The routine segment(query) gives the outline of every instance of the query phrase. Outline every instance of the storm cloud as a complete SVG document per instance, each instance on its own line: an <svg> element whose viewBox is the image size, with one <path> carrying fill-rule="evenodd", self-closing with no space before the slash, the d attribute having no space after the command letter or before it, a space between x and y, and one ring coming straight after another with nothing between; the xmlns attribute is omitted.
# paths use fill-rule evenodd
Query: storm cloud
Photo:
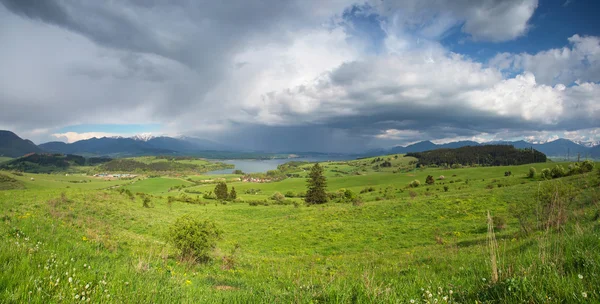
<svg viewBox="0 0 600 304"><path fill-rule="evenodd" d="M38 142L52 139L57 129L81 124L160 124L163 134L198 136L241 148L270 151L313 151L354 152L366 149L425 140L471 139L554 134L581 130L596 139L600 125L600 85L599 37L574 35L565 39L563 46L532 54L501 52L487 62L479 62L468 55L451 52L441 40L457 30L466 41L497 43L526 37L531 27L531 18L539 4L536 0L492 1L384 1L163 1L63 1L0 0L0 129L9 129Z"/></svg>

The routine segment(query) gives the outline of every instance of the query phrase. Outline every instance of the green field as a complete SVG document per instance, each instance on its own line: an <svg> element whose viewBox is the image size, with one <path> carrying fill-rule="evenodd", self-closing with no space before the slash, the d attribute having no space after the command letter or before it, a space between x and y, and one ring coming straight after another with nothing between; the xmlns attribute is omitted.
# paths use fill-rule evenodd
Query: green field
<svg viewBox="0 0 600 304"><path fill-rule="evenodd" d="M8 161L13 159L9 157L8 157L0 156L0 163L1 163Z"/></svg>
<svg viewBox="0 0 600 304"><path fill-rule="evenodd" d="M22 182L24 189L0 191L0 303L44 303L89 301L95 303L420 303L599 303L600 296L600 175L597 171L549 180L539 178L540 170L568 163L545 163L521 166L444 169L438 168L416 169L411 158L388 156L391 167L375 167L374 158L354 161L323 163L329 192L336 193L348 188L361 198L353 202L331 201L323 205L305 206L298 194L306 191L306 176L311 164L300 165L286 172L299 176L272 183L228 182L228 188L235 187L239 199L230 203L205 198L202 205L167 200L169 196L200 195L214 190L216 185L200 181L211 178L239 179L236 175L137 178L133 180L106 181L82 175L23 174L1 173ZM192 263L180 259L178 251L168 241L168 227L183 214L214 221L223 232L209 263ZM487 218L488 211L495 218L497 246L490 246ZM294 194L289 200L297 204L279 204L269 198L276 192ZM128 195L119 189L148 194L150 208L144 208L141 195ZM526 177L530 167L536 168L538 175L533 178ZM416 178L422 185L413 189L406 186ZM425 185L427 175L435 176L435 185ZM255 200L265 200L267 205L250 205ZM498 271L498 281L494 281L494 266ZM259 194L248 194L252 188Z"/></svg>

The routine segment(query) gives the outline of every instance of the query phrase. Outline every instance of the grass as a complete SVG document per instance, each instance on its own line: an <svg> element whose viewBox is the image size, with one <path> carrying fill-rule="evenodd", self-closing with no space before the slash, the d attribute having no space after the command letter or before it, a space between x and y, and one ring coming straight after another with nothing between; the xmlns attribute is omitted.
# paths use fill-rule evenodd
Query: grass
<svg viewBox="0 0 600 304"><path fill-rule="evenodd" d="M98 190L132 181L93 181L84 184L68 182L83 177L58 175L15 175L28 189L0 191L0 302L15 303L79 302L85 297L96 303L196 302L259 303L371 303L444 302L444 297L451 302L532 303L598 302L600 298L600 220L598 179L591 173L559 179L560 184L575 187L577 196L567 210L568 222L558 231L540 229L524 235L512 209L513 205L536 204L539 188L558 182L524 178L530 166L453 169L449 170L431 169L394 173L394 168L373 169L368 159L351 162L325 163L330 191L349 188L357 193L371 185L376 191L361 194L364 204L331 203L311 207L287 205L251 206L244 202L223 204L210 200L208 204L168 203L167 196L181 194L167 189L180 185L199 191L213 191L214 185L197 185L184 179L170 178L146 178L124 186L131 191L150 194L152 208L144 208L140 197L131 198L114 190ZM179 259L176 250L166 242L168 226L183 214L213 220L223 231L224 238L219 242L212 261L205 264L191 264ZM244 200L268 198L274 192L305 191L305 178L289 178L277 183L230 183ZM506 218L506 228L494 232L498 245L497 255L498 283L492 283L492 268L488 243L488 213ZM423 185L427 175L446 177L430 186ZM408 182L419 179L423 186L407 189ZM243 194L250 188L262 190L258 195ZM551 164L535 164L538 172ZM504 177L504 171L511 171L514 176ZM395 168L406 164L398 162Z"/></svg>
<svg viewBox="0 0 600 304"><path fill-rule="evenodd" d="M0 156L0 164L4 162L6 162L11 160L14 159L10 157Z"/></svg>

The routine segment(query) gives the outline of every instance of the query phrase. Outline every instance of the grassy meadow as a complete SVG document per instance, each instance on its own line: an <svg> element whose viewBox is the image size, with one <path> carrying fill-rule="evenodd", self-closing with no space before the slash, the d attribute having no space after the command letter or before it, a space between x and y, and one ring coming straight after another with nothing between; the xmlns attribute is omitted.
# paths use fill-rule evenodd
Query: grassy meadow
<svg viewBox="0 0 600 304"><path fill-rule="evenodd" d="M330 193L349 189L361 198L353 202L331 201L323 205L307 206L302 203L301 193L306 191L306 175L311 164L300 164L290 171L296 175L278 182L258 183L235 181L240 175L199 175L150 177L142 175L132 180L105 180L83 175L0 173L19 182L19 189L0 191L0 303L414 303L600 303L600 177L597 171L549 180L539 177L540 170L569 163L545 163L520 166L443 169L439 168L415 168L414 159L400 156L384 157L392 166L375 168L377 158L323 163ZM177 250L168 242L170 225L183 215L214 221L223 232L211 260L205 263L194 263L181 259ZM213 191L216 185L205 180L226 178L229 189L234 186L239 197L232 203L203 198L203 194ZM202 204L192 204L168 198L185 196L199 197ZM289 195L285 204L270 199L277 192ZM433 185L424 184L428 174L436 177ZM537 168L537 177L526 177L531 167ZM419 187L407 187L413 179L422 182ZM151 199L149 207L142 206L144 197ZM249 204L259 200L268 203L264 205Z"/></svg>

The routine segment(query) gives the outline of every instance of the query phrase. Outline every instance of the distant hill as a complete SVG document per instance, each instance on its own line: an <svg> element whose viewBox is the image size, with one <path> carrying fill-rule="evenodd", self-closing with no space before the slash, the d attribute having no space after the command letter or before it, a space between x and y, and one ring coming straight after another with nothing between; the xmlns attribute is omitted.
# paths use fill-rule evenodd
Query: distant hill
<svg viewBox="0 0 600 304"><path fill-rule="evenodd" d="M596 158L600 158L600 145L593 147L590 149L590 153L591 157Z"/></svg>
<svg viewBox="0 0 600 304"><path fill-rule="evenodd" d="M169 154L178 153L173 149L168 149L161 145L156 145L151 141L138 140L131 138L114 138L105 137L101 138L94 138L83 140L68 144L60 142L48 142L38 146L45 151L53 153L69 154L88 155L125 156L150 155Z"/></svg>
<svg viewBox="0 0 600 304"><path fill-rule="evenodd" d="M427 151L407 153L406 155L417 158L419 164L428 166L432 165L443 166L450 166L458 164L463 165L472 165L476 164L486 166L522 165L524 164L546 162L547 158L544 154L534 149L521 149L506 145L481 145L477 146L468 146L452 149L439 149Z"/></svg>
<svg viewBox="0 0 600 304"><path fill-rule="evenodd" d="M0 130L0 156L19 157L29 153L38 153L43 151L32 142L28 140L21 138L14 133L9 131Z"/></svg>
<svg viewBox="0 0 600 304"><path fill-rule="evenodd" d="M91 166L111 161L113 159L107 158L96 158L98 157L87 158L77 155L73 155L69 154L65 155L61 154L37 153L32 153L0 164L0 169L32 173L45 173L67 171L73 166Z"/></svg>
<svg viewBox="0 0 600 304"><path fill-rule="evenodd" d="M472 141L462 141L443 144L435 144L429 141L424 141L404 147L400 146L396 146L389 150L389 153L403 153L420 152L438 149L451 148L459 148L467 146L503 145L511 145L519 149L532 148L541 152L548 156L555 157L566 157L567 155L573 158L579 153L583 159L586 156L596 157L600 157L598 150L600 146L592 147L592 148L578 144L572 141L565 139L558 139L554 141L543 143L531 143L524 141L499 141L484 143L479 143ZM596 156L592 156L595 152Z"/></svg>

